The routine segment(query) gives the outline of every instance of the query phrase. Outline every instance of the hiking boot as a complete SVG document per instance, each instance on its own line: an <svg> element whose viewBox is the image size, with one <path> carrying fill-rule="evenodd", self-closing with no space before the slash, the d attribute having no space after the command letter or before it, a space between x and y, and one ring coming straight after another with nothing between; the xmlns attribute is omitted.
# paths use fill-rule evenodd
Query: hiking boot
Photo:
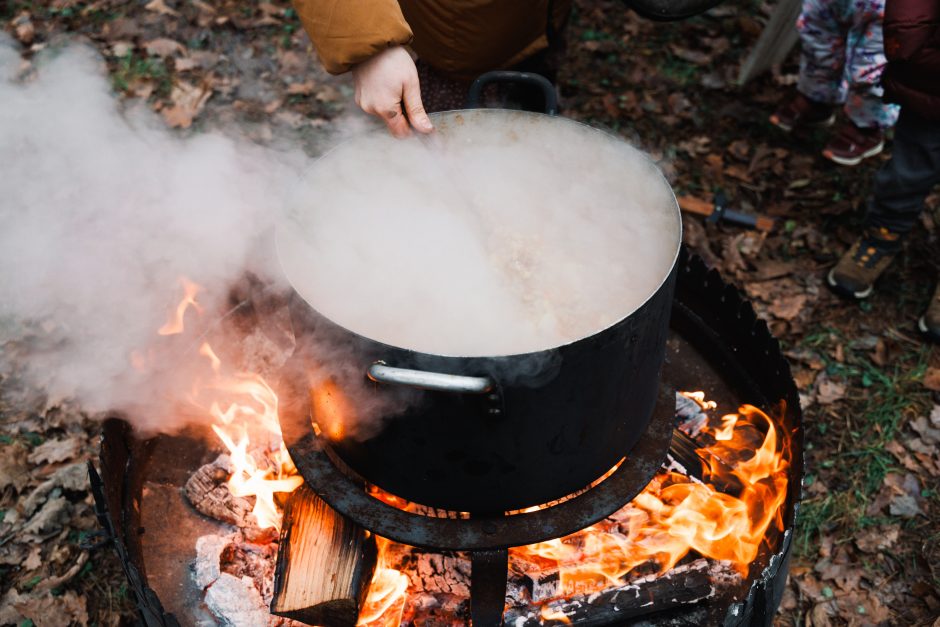
<svg viewBox="0 0 940 627"><path fill-rule="evenodd" d="M935 342L940 342L940 283L938 283L933 296L924 315L918 321L919 330L929 338Z"/></svg>
<svg viewBox="0 0 940 627"><path fill-rule="evenodd" d="M856 126L850 121L841 126L822 151L824 157L838 164L845 166L852 166L857 165L866 158L872 157L881 153L884 147L884 131L878 127L868 128L861 128Z"/></svg>
<svg viewBox="0 0 940 627"><path fill-rule="evenodd" d="M827 282L836 293L850 298L861 299L867 298L872 292L875 282L889 265L900 249L900 236L883 228L871 229L849 249L827 275Z"/></svg>
<svg viewBox="0 0 940 627"><path fill-rule="evenodd" d="M769 121L782 130L789 132L798 127L826 127L832 125L835 119L834 106L832 105L811 100L798 91L795 96L784 104L774 113L770 116Z"/></svg>

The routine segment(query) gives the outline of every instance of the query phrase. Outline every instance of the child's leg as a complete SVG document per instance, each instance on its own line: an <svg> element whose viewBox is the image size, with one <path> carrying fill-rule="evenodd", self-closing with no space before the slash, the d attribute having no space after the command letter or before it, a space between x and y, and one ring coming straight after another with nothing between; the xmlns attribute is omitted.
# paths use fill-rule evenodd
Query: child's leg
<svg viewBox="0 0 940 627"><path fill-rule="evenodd" d="M801 39L801 62L797 90L813 101L831 104L844 103L846 95L846 86L843 79L846 56L846 27L842 21L843 7L847 0L803 0L802 11L797 23Z"/></svg>
<svg viewBox="0 0 940 627"><path fill-rule="evenodd" d="M847 38L847 80L850 88L845 108L847 116L859 128L887 128L893 126L897 120L899 109L897 105L883 103L883 91L880 80L886 61L884 53L882 26L884 10L884 0L852 0L854 12Z"/></svg>
<svg viewBox="0 0 940 627"><path fill-rule="evenodd" d="M927 121L906 108L902 113L896 128L892 157L875 175L871 199L866 220L868 226L878 229L882 228L899 235L906 235L915 223L922 209L924 201L934 185L940 182L940 123Z"/></svg>

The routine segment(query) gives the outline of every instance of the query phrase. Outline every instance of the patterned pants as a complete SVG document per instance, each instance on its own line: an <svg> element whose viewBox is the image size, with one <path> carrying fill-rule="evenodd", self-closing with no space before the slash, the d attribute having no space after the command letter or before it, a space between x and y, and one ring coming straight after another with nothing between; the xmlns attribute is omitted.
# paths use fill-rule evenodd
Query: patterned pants
<svg viewBox="0 0 940 627"><path fill-rule="evenodd" d="M885 0L803 0L802 11L797 23L802 43L801 63L798 90L812 100L832 104L843 104L847 116L857 127L892 127L898 118L899 106L884 104L880 78L886 62L883 47L882 25Z"/></svg>

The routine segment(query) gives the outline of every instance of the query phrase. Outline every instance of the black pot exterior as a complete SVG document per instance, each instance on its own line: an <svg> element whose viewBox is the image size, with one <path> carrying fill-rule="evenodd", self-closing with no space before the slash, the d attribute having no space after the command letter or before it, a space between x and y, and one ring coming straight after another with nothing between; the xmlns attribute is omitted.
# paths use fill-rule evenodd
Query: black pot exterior
<svg viewBox="0 0 940 627"><path fill-rule="evenodd" d="M448 374L489 377L496 386L484 395L419 390L400 414L387 418L382 429L367 439L346 437L329 441L333 452L363 479L403 499L437 508L474 513L490 513L522 509L556 500L588 486L618 463L644 434L652 416L665 349L676 274L675 264L664 282L642 307L606 330L566 345L537 353L499 357L453 357L424 354L393 347L361 337L326 320L295 294L291 310L297 334L308 332L316 345L316 335L348 339L348 349L361 366L363 377L371 364L379 360L391 366ZM364 388L369 397L355 402L380 405L383 396L400 392L394 387L369 381ZM316 403L312 405L313 422L318 422Z"/></svg>

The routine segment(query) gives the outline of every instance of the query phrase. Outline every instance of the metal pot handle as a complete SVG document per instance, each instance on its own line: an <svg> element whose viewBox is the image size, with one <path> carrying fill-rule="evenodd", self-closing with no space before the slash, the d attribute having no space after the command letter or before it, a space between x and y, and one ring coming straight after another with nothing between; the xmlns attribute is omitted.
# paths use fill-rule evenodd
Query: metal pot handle
<svg viewBox="0 0 940 627"><path fill-rule="evenodd" d="M381 361L377 361L368 368L367 375L370 380L380 383L413 387L427 390L468 394L486 394L495 388L494 382L488 377L479 377L456 375L401 368L390 366Z"/></svg>
<svg viewBox="0 0 940 627"><path fill-rule="evenodd" d="M541 91L544 98L544 113L555 116L558 112L558 105L557 96L554 85L545 77L536 73L512 71L491 71L483 74L474 80L469 89L466 104L467 108L481 108L481 97L484 86L494 83L509 83L524 84Z"/></svg>

